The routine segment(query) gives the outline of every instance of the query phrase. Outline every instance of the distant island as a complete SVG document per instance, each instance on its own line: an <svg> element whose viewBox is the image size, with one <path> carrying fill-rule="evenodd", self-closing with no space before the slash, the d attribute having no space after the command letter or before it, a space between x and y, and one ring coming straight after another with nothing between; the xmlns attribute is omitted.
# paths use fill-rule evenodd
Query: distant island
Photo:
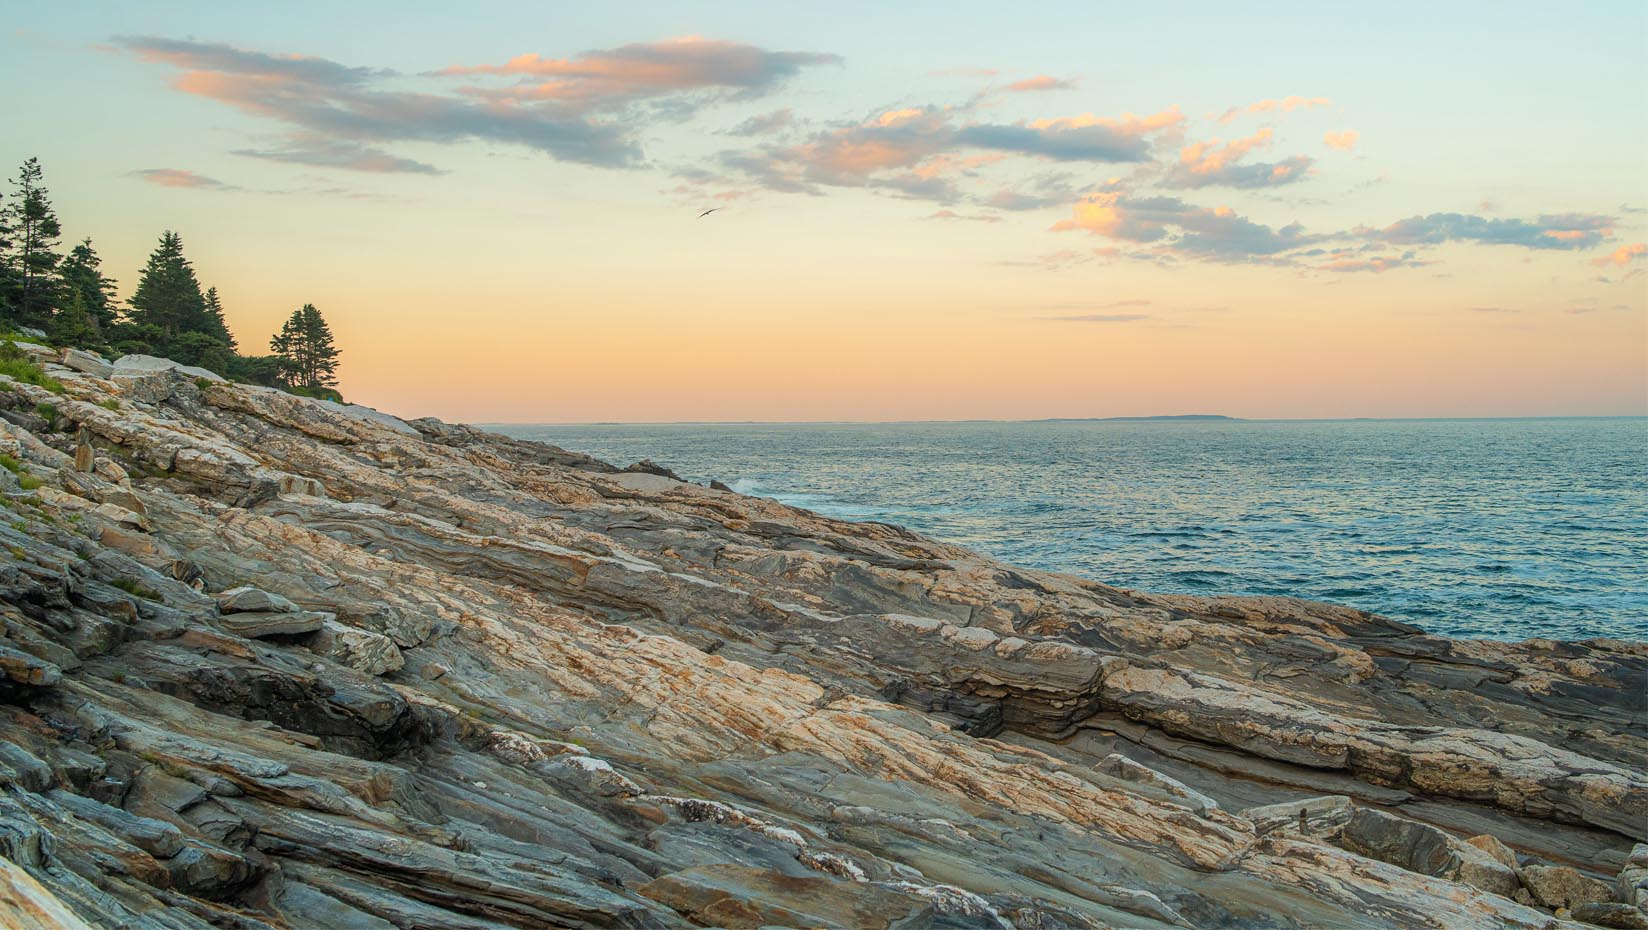
<svg viewBox="0 0 1648 930"><path fill-rule="evenodd" d="M1181 415L1129 416L1093 418L1044 418L1033 422L1170 422L1193 421L1220 421L1239 422L1242 418L1211 414L1185 414Z"/></svg>

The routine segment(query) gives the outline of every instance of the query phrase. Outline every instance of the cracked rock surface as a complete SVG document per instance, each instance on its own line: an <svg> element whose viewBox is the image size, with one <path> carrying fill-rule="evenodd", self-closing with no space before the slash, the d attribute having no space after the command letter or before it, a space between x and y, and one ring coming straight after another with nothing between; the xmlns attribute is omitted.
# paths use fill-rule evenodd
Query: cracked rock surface
<svg viewBox="0 0 1648 930"><path fill-rule="evenodd" d="M765 500L676 481L663 466L617 467L543 444L203 378L156 362L109 363L78 353L46 365L65 395L0 377L0 451L20 464L0 480L0 920L19 927L161 930L789 927L894 928L1536 928L1647 925L1648 801L1648 645L1616 641L1506 643L1444 639L1355 609L1288 599L1152 595L1015 567L884 524L841 522ZM75 470L80 428L91 444L90 470Z"/></svg>

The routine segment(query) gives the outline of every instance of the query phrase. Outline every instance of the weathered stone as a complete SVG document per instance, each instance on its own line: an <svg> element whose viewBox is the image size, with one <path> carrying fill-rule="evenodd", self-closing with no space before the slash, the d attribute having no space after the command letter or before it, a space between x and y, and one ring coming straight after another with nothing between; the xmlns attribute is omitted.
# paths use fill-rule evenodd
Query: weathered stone
<svg viewBox="0 0 1648 930"><path fill-rule="evenodd" d="M1174 798L1181 800L1192 809L1200 813L1219 808L1219 804L1211 798L1188 787L1179 781L1136 762L1118 753L1111 753L1094 766L1097 771L1118 779L1151 786Z"/></svg>
<svg viewBox="0 0 1648 930"><path fill-rule="evenodd" d="M1467 838L1466 842L1487 854L1495 860L1513 870L1518 870L1520 866L1515 852L1496 837L1490 834L1484 834Z"/></svg>
<svg viewBox="0 0 1648 930"><path fill-rule="evenodd" d="M309 644L310 650L368 675L382 675L403 667L404 660L398 647L389 637L328 619L324 621Z"/></svg>
<svg viewBox="0 0 1648 930"><path fill-rule="evenodd" d="M1523 882L1536 901L1543 906L1553 908L1559 907L1572 908L1584 904L1608 902L1612 896L1606 884L1588 877L1568 866L1530 865L1522 870Z"/></svg>
<svg viewBox="0 0 1648 930"><path fill-rule="evenodd" d="M1333 839L1341 835L1355 808L1351 799L1343 794L1285 802L1243 810L1238 816L1251 822L1259 835L1280 831L1287 831L1310 836Z"/></svg>
<svg viewBox="0 0 1648 930"><path fill-rule="evenodd" d="M18 865L0 855L0 926L22 930L93 930L67 906Z"/></svg>
<svg viewBox="0 0 1648 930"><path fill-rule="evenodd" d="M219 609L224 614L248 612L265 613L284 613L297 612L300 608L287 598L250 586L243 585L222 592L216 596Z"/></svg>
<svg viewBox="0 0 1648 930"><path fill-rule="evenodd" d="M222 616L219 622L225 629L248 638L258 638L270 636L288 636L318 632L332 615L323 612L309 611L293 611L289 612L238 612Z"/></svg>
<svg viewBox="0 0 1648 930"><path fill-rule="evenodd" d="M1456 880L1507 898L1520 886L1516 871L1474 845L1463 842L1432 826L1372 809L1357 808L1343 830L1341 845L1348 850L1424 874Z"/></svg>
<svg viewBox="0 0 1648 930"><path fill-rule="evenodd" d="M1626 904L1613 902L1579 904L1571 909L1570 916L1575 920L1601 927L1625 930L1648 930L1648 915L1636 907Z"/></svg>
<svg viewBox="0 0 1648 930"><path fill-rule="evenodd" d="M38 658L4 643L0 643L0 681L8 681L17 685L33 687L46 687L56 684L61 678L61 669L52 663Z"/></svg>
<svg viewBox="0 0 1648 930"><path fill-rule="evenodd" d="M822 878L789 877L763 870L728 865L695 868L668 874L641 887L639 893L681 912L697 923L737 930L771 926L855 928L859 930L887 930L919 926L917 920L931 920L931 907L917 897L865 884Z"/></svg>
<svg viewBox="0 0 1648 930"><path fill-rule="evenodd" d="M77 428L76 449L74 459L74 468L76 472L87 473L92 472L95 464L93 451L90 440L90 430L83 424Z"/></svg>
<svg viewBox="0 0 1648 930"><path fill-rule="evenodd" d="M61 363L67 367L94 377L107 379L113 374L113 366L106 360L97 354L76 348L70 347L62 350Z"/></svg>
<svg viewBox="0 0 1648 930"><path fill-rule="evenodd" d="M1634 845L1616 879L1615 890L1617 900L1634 906L1648 913L1648 844L1639 843Z"/></svg>

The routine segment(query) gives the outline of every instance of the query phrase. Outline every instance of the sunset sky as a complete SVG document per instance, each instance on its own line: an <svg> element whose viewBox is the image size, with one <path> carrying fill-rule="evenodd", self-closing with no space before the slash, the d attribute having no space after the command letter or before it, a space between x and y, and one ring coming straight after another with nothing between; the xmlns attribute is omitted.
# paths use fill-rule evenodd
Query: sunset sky
<svg viewBox="0 0 1648 930"><path fill-rule="evenodd" d="M1648 21L1643 3L1181 4L914 5L756 3L550 4L293 3L41 4L8 7L0 57L6 100L0 161L40 156L68 244L90 235L125 294L162 229L178 230L203 282L218 287L242 349L261 352L280 320L306 301L325 312L342 347L341 388L350 399L403 415L479 421L892 420L1220 413L1248 417L1599 415L1648 413Z"/></svg>

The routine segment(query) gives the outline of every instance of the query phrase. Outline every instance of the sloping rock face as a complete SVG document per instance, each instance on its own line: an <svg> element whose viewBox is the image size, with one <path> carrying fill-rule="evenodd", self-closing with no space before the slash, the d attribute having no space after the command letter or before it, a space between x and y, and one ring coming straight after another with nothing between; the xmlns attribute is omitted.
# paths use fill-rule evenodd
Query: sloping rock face
<svg viewBox="0 0 1648 930"><path fill-rule="evenodd" d="M886 927L891 928L1539 928L1573 926L1567 911L1618 922L1644 898L1632 841L1648 839L1644 644L1447 641L1357 610L1284 599L1163 597L1017 568L886 525L849 523L480 431L217 382L153 362L102 367L48 365L67 395L0 380L0 443L28 474L0 473L0 867L1 913L24 926L186 928ZM44 400L57 405L59 433L22 416ZM93 446L91 471L73 469L80 426Z"/></svg>

